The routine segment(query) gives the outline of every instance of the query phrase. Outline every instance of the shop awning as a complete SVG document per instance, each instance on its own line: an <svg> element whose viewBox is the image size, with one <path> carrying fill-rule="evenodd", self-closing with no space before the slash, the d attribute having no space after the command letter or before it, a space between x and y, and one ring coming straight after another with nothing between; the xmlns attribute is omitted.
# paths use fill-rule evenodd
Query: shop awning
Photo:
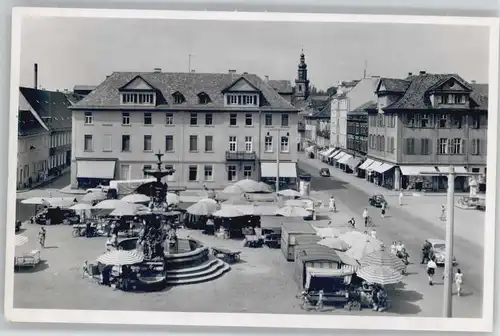
<svg viewBox="0 0 500 336"><path fill-rule="evenodd" d="M455 173L459 174L462 173L467 173L467 171L465 167L463 166L453 166ZM449 166L437 166L438 171L442 173L449 173Z"/></svg>
<svg viewBox="0 0 500 336"><path fill-rule="evenodd" d="M347 153L344 153L346 152L341 151L333 157L334 160L338 160Z"/></svg>
<svg viewBox="0 0 500 336"><path fill-rule="evenodd" d="M337 150L335 151L328 156L329 158L333 158L334 157L341 152L341 150Z"/></svg>
<svg viewBox="0 0 500 336"><path fill-rule="evenodd" d="M353 159L353 156L349 154L346 154L340 158L337 162L340 164L346 164L352 157Z"/></svg>
<svg viewBox="0 0 500 336"><path fill-rule="evenodd" d="M305 152L310 152L314 151L315 147L314 145L310 146L305 149Z"/></svg>
<svg viewBox="0 0 500 336"><path fill-rule="evenodd" d="M357 168L360 169L366 170L374 161L371 159L367 159Z"/></svg>
<svg viewBox="0 0 500 336"><path fill-rule="evenodd" d="M382 163L381 165L374 168L373 170L378 173L382 174L389 170L390 169L394 167L394 165L392 164L386 163Z"/></svg>
<svg viewBox="0 0 500 336"><path fill-rule="evenodd" d="M279 162L279 174L280 178L296 178L297 174L296 163L290 162ZM277 177L277 162L262 162L261 165L261 177Z"/></svg>
<svg viewBox="0 0 500 336"><path fill-rule="evenodd" d="M381 162L374 160L373 159L373 163L367 168L367 170L372 171L377 171L377 168L381 166L382 164Z"/></svg>
<svg viewBox="0 0 500 336"><path fill-rule="evenodd" d="M350 168L350 169L354 170L359 164L361 161L361 159L355 157L351 157L348 161L347 164Z"/></svg>
<svg viewBox="0 0 500 336"><path fill-rule="evenodd" d="M434 166L399 166L399 167L401 171L402 175L409 176L420 176L422 172L427 173L434 173L437 175L439 174Z"/></svg>
<svg viewBox="0 0 500 336"><path fill-rule="evenodd" d="M323 154L320 155L325 156L327 157L336 150L335 149L333 146L332 148L330 148L324 151Z"/></svg>
<svg viewBox="0 0 500 336"><path fill-rule="evenodd" d="M115 173L115 169L116 161L94 161L78 160L77 163L77 178L86 178L109 179L114 179Z"/></svg>

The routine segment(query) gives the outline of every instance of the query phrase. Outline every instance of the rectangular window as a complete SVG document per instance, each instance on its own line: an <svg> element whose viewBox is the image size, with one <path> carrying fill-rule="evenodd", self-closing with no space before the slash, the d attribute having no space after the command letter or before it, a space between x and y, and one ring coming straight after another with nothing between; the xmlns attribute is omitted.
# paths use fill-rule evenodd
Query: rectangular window
<svg viewBox="0 0 500 336"><path fill-rule="evenodd" d="M282 136L281 139L280 151L286 153L288 153L290 149L289 146L289 138L286 136Z"/></svg>
<svg viewBox="0 0 500 336"><path fill-rule="evenodd" d="M452 142L453 146L451 149L451 154L460 155L460 154L464 154L464 146L465 140L460 138L454 138Z"/></svg>
<svg viewBox="0 0 500 336"><path fill-rule="evenodd" d="M89 125L93 124L93 117L92 112L85 112L85 116L84 121L85 125Z"/></svg>
<svg viewBox="0 0 500 336"><path fill-rule="evenodd" d="M265 117L265 126L272 126L273 122L273 118L272 114L266 114Z"/></svg>
<svg viewBox="0 0 500 336"><path fill-rule="evenodd" d="M175 181L175 170L171 175L167 175L166 178L166 180L170 182ZM174 166L172 165L165 165L165 170L170 171L168 170L173 170L174 168Z"/></svg>
<svg viewBox="0 0 500 336"><path fill-rule="evenodd" d="M228 177L228 181L230 181L232 182L237 180L237 167L235 165L231 165L227 167Z"/></svg>
<svg viewBox="0 0 500 336"><path fill-rule="evenodd" d="M152 177L144 172L152 169L152 165L143 165L143 177L144 179L149 178L150 178Z"/></svg>
<svg viewBox="0 0 500 336"><path fill-rule="evenodd" d="M448 139L446 138L439 138L438 141L438 146L437 151L438 149L438 154L447 154L448 152Z"/></svg>
<svg viewBox="0 0 500 336"><path fill-rule="evenodd" d="M416 127L416 115L413 113L411 113L407 115L407 127L411 128Z"/></svg>
<svg viewBox="0 0 500 336"><path fill-rule="evenodd" d="M121 165L120 178L120 179L125 180L129 180L130 178L130 165Z"/></svg>
<svg viewBox="0 0 500 336"><path fill-rule="evenodd" d="M123 112L122 115L122 125L130 125L130 113L128 112Z"/></svg>
<svg viewBox="0 0 500 336"><path fill-rule="evenodd" d="M462 128L463 116L459 115L453 115L452 118L452 127L455 128L459 129Z"/></svg>
<svg viewBox="0 0 500 336"><path fill-rule="evenodd" d="M237 124L237 114L233 113L231 113L230 116L230 121L229 125L232 126L236 126Z"/></svg>
<svg viewBox="0 0 500 336"><path fill-rule="evenodd" d="M406 141L406 154L409 155L415 155L415 139L411 138L407 138Z"/></svg>
<svg viewBox="0 0 500 336"><path fill-rule="evenodd" d="M152 114L150 112L146 112L145 114L144 112L144 125L152 125Z"/></svg>
<svg viewBox="0 0 500 336"><path fill-rule="evenodd" d="M244 166L244 169L243 174L245 179L250 179L252 176L252 166Z"/></svg>
<svg viewBox="0 0 500 336"><path fill-rule="evenodd" d="M213 173L213 166L211 165L205 165L204 168L204 181L212 181L214 180Z"/></svg>
<svg viewBox="0 0 500 336"><path fill-rule="evenodd" d="M122 139L121 148L122 151L129 151L131 150L130 141L130 135L122 135Z"/></svg>
<svg viewBox="0 0 500 336"><path fill-rule="evenodd" d="M281 117L281 126L284 127L288 127L289 125L289 115L287 114L282 114Z"/></svg>
<svg viewBox="0 0 500 336"><path fill-rule="evenodd" d="M193 126L197 126L198 124L198 117L197 113L191 113L190 116L190 125Z"/></svg>
<svg viewBox="0 0 500 336"><path fill-rule="evenodd" d="M236 152L237 150L237 137L235 136L229 136L229 151L232 152Z"/></svg>
<svg viewBox="0 0 500 336"><path fill-rule="evenodd" d="M480 139L472 139L471 144L471 155L480 155L480 147L481 143Z"/></svg>
<svg viewBox="0 0 500 336"><path fill-rule="evenodd" d="M265 152L268 153L272 153L273 151L273 137L271 136L266 136L265 139Z"/></svg>
<svg viewBox="0 0 500 336"><path fill-rule="evenodd" d="M197 181L198 170L198 166L196 165L190 165L189 168L188 179L190 182Z"/></svg>
<svg viewBox="0 0 500 336"><path fill-rule="evenodd" d="M422 140L421 138L420 154L423 155L430 155L431 153L431 148L430 139L424 138Z"/></svg>
<svg viewBox="0 0 500 336"><path fill-rule="evenodd" d="M166 112L165 117L166 117L165 122L166 125L174 125L174 120L173 113L171 112Z"/></svg>
<svg viewBox="0 0 500 336"><path fill-rule="evenodd" d="M207 136L205 136L205 152L213 152L213 136L209 135Z"/></svg>
<svg viewBox="0 0 500 336"><path fill-rule="evenodd" d="M103 137L103 151L106 152L111 152L112 150L112 135L110 134L105 134Z"/></svg>
<svg viewBox="0 0 500 336"><path fill-rule="evenodd" d="M470 118L472 118L471 125L471 127L475 129L479 129L480 128L480 124L481 118L479 115L474 115Z"/></svg>
<svg viewBox="0 0 500 336"><path fill-rule="evenodd" d="M91 135L88 134L84 135L84 151L93 151L93 136Z"/></svg>
<svg viewBox="0 0 500 336"><path fill-rule="evenodd" d="M253 151L253 138L250 136L245 136L245 151L248 153Z"/></svg>
<svg viewBox="0 0 500 336"><path fill-rule="evenodd" d="M428 114L422 114L421 117L420 123L421 121L421 127L424 128L428 128L430 127L429 116Z"/></svg>
<svg viewBox="0 0 500 336"><path fill-rule="evenodd" d="M165 138L165 151L168 152L173 152L174 150L174 139L173 135L166 135Z"/></svg>
<svg viewBox="0 0 500 336"><path fill-rule="evenodd" d="M208 126L212 126L213 124L213 114L211 113L206 113L205 116L205 125Z"/></svg>
<svg viewBox="0 0 500 336"><path fill-rule="evenodd" d="M143 150L146 151L152 151L152 135L144 135L143 144Z"/></svg>
<svg viewBox="0 0 500 336"><path fill-rule="evenodd" d="M447 128L449 127L448 120L449 122L448 114L439 114L437 124L438 122L438 128Z"/></svg>
<svg viewBox="0 0 500 336"><path fill-rule="evenodd" d="M253 124L253 118L252 114L246 114L245 117L245 126L252 126Z"/></svg>
<svg viewBox="0 0 500 336"><path fill-rule="evenodd" d="M198 136L196 135L190 135L189 142L189 150L190 152L194 152L198 151Z"/></svg>

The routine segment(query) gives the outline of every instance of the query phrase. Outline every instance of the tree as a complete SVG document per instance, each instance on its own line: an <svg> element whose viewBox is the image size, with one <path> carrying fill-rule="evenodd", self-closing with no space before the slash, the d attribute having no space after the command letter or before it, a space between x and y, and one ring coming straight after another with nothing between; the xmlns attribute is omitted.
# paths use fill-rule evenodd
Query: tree
<svg viewBox="0 0 500 336"><path fill-rule="evenodd" d="M326 93L328 96L332 96L336 94L337 92L337 88L334 86L329 87L326 91Z"/></svg>

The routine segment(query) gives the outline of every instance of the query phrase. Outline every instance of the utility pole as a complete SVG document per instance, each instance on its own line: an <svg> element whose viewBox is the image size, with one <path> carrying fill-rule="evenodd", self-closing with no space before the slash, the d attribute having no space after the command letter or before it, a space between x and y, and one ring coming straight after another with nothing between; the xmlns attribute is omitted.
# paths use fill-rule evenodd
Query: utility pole
<svg viewBox="0 0 500 336"><path fill-rule="evenodd" d="M280 129L277 129L277 135L276 146L277 150L276 159L277 170L276 179L276 193L278 193L280 189L280 185L279 181L280 177L280 136Z"/></svg>
<svg viewBox="0 0 500 336"><path fill-rule="evenodd" d="M193 55L190 53L188 55L188 71L190 74L191 70L191 59Z"/></svg>
<svg viewBox="0 0 500 336"><path fill-rule="evenodd" d="M462 176L475 176L482 175L479 173L455 173L455 167L451 166L448 168L447 203L446 234L444 277L444 288L443 311L443 317L448 318L452 318L452 301L453 279L453 258L454 230L454 215L455 177L459 175ZM445 174L437 173L421 172L420 175L433 176L441 176Z"/></svg>

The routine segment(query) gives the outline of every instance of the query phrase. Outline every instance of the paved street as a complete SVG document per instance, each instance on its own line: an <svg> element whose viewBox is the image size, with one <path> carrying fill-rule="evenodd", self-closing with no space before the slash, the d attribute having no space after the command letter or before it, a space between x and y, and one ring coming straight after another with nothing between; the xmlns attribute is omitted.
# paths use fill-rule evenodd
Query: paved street
<svg viewBox="0 0 500 336"><path fill-rule="evenodd" d="M427 219L413 215L422 207L413 198L409 201L410 196L405 197L405 205L401 208L397 205L398 200L395 192L385 190L316 160L307 159L303 155L299 164L299 168L313 175L311 189L322 190L335 196L338 203L337 207L340 212L347 211L356 215L357 222L361 223L361 213L367 206L377 228L378 235L387 245L394 241L403 241L409 252L413 263L419 263L421 247L426 238L445 238L444 224L435 218L433 223L434 214L430 214ZM481 316L482 303L483 271L483 258L482 241L474 243L456 235L454 253L465 276L466 282L465 291L468 295L459 299L455 298L454 315L466 317ZM420 292L427 292L425 301L438 305L437 314L439 314L442 300L442 286L438 285L431 289L425 284L424 267L419 265L420 281L424 286ZM380 210L368 206L368 196L374 193L385 193L389 203L388 214L383 221L380 217ZM331 178L318 177L319 167L329 167L332 174ZM478 218L475 223L485 219L482 213L474 211ZM350 178L355 180L356 185L345 182ZM417 198L427 200L435 196L422 196ZM458 221L460 216L456 216Z"/></svg>

